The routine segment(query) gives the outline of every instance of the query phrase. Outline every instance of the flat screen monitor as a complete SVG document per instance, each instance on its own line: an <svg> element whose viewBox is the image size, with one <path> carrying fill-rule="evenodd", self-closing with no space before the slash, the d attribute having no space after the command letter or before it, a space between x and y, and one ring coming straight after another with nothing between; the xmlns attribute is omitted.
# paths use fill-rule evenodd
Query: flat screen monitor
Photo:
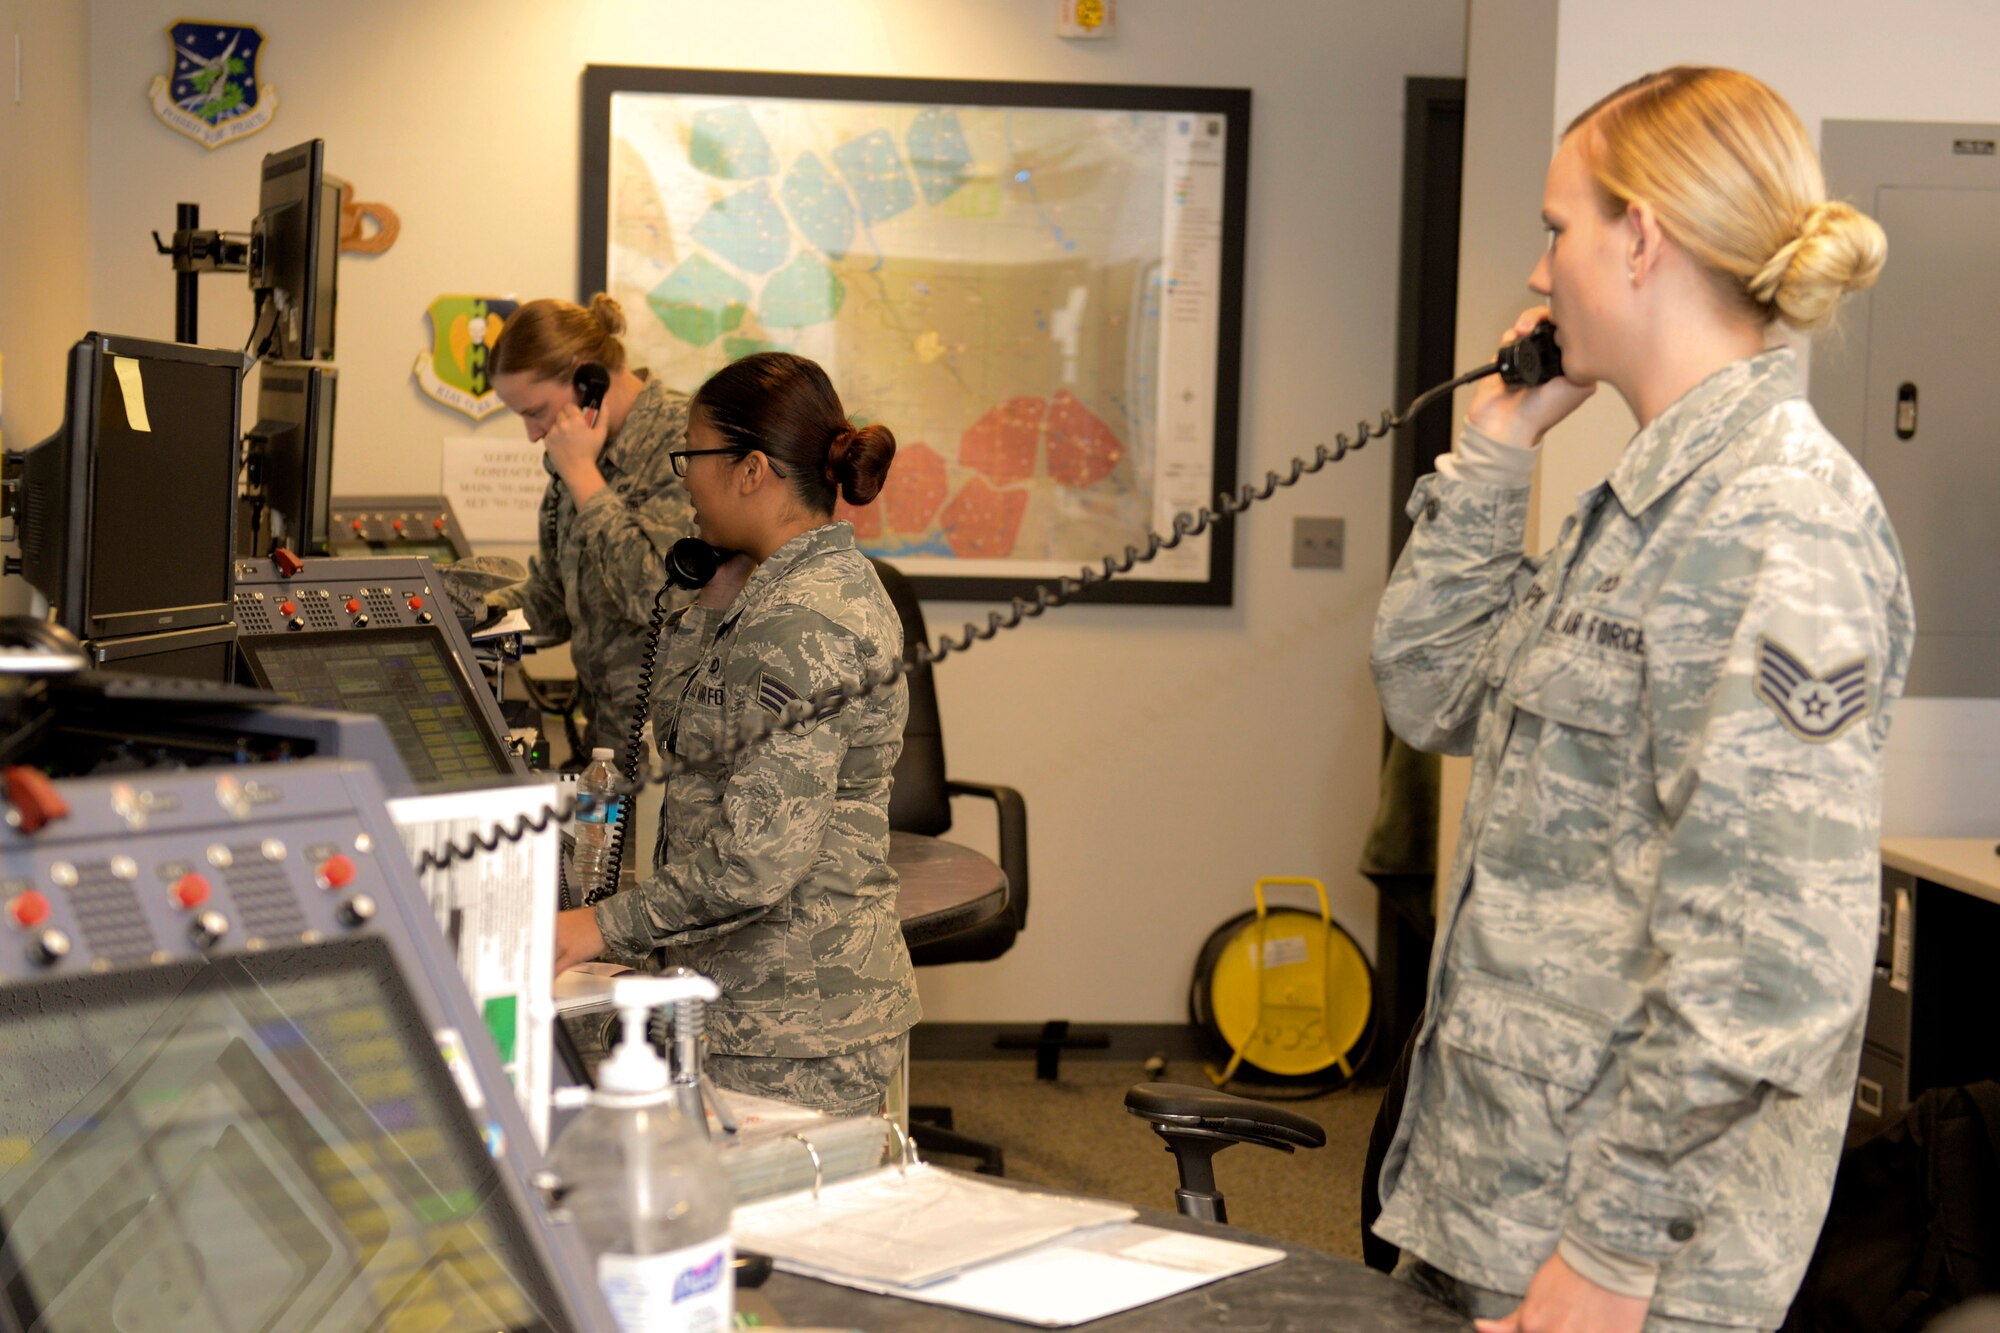
<svg viewBox="0 0 2000 1333"><path fill-rule="evenodd" d="M85 639L226 623L231 619L232 569L244 357L237 352L92 334L71 348L63 428L24 456L18 501L23 574L51 603L60 624Z"/></svg>
<svg viewBox="0 0 2000 1333"><path fill-rule="evenodd" d="M266 504L272 514L273 541L300 556L328 555L337 370L304 362L266 361L261 365L257 420L247 433L253 447L261 450L261 474Z"/></svg>
<svg viewBox="0 0 2000 1333"><path fill-rule="evenodd" d="M252 229L250 284L273 307L266 317L275 319L267 353L279 361L331 360L334 356L341 180L323 172L324 142L317 139L265 156L262 167L259 212Z"/></svg>
<svg viewBox="0 0 2000 1333"><path fill-rule="evenodd" d="M562 1305L484 1141L393 952L380 938L360 937L201 961L49 978L0 989L0 1277L0 1324L59 1333L133 1329L423 1329L454 1333L549 1329Z"/></svg>
<svg viewBox="0 0 2000 1333"><path fill-rule="evenodd" d="M513 772L502 740L493 733L472 692L474 688L437 626L416 626L302 634L245 635L238 639L241 654L256 684L306 706L374 715L382 719L414 783L421 792L476 785Z"/></svg>

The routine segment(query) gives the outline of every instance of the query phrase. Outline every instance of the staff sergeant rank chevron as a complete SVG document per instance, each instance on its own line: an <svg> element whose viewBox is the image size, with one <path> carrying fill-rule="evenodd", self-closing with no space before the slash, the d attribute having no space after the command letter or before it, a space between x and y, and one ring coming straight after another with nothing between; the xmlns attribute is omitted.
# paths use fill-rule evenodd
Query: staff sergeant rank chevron
<svg viewBox="0 0 2000 1333"><path fill-rule="evenodd" d="M1865 658L1836 668L1823 677L1814 675L1794 654L1761 635L1757 644L1756 694L1771 706L1786 727L1801 738L1813 742L1828 742L1836 737L1867 713L1867 663Z"/></svg>

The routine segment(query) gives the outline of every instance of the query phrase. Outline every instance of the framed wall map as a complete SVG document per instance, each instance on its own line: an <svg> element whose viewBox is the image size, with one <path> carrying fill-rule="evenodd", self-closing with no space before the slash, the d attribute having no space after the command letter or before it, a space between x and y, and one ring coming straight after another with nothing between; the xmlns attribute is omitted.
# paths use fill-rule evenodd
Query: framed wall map
<svg viewBox="0 0 2000 1333"><path fill-rule="evenodd" d="M1125 548L1235 484L1250 96L1247 90L950 81L591 66L584 76L580 296L605 289L625 305L631 354L671 386L690 390L731 359L775 347L824 364L855 420L887 423L900 445L884 494L865 508L840 507L864 550L897 563L927 598L1005 599ZM1233 593L1233 525L1223 525L1090 594L1093 601L1228 605Z"/></svg>

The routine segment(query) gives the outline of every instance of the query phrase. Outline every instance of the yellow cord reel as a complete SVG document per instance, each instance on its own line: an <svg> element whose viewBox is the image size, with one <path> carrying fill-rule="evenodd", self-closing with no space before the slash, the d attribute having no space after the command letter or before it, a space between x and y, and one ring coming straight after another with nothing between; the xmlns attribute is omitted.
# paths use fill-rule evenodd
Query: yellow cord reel
<svg viewBox="0 0 2000 1333"><path fill-rule="evenodd" d="M1318 880L1269 876L1255 882L1255 909L1224 923L1209 938L1198 957L1190 997L1190 1017L1214 1058L1227 1063L1207 1066L1208 1077L1219 1087L1235 1079L1307 1094L1329 1091L1350 1081L1372 1042L1374 1021L1372 968L1351 935L1332 920L1325 887ZM1319 913L1266 905L1267 886L1309 886L1317 893Z"/></svg>

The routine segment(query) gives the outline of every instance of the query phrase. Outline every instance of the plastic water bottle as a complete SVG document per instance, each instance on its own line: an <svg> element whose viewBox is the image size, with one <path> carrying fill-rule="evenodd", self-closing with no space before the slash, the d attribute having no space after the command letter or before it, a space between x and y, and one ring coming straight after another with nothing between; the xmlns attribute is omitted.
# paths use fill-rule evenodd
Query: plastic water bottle
<svg viewBox="0 0 2000 1333"><path fill-rule="evenodd" d="M611 797L618 779L612 748L600 747L593 749L590 762L580 776L577 789L579 797L594 797L586 809L581 803L572 827L575 846L570 869L569 882L579 901L588 902L607 891L615 891L617 886L603 884L620 803Z"/></svg>
<svg viewBox="0 0 2000 1333"><path fill-rule="evenodd" d="M693 974L673 977L625 976L614 982L613 999L623 1019L623 1040L597 1069L597 1087L588 1105L563 1131L551 1152L550 1167L564 1187L561 1204L595 1263L599 1284L622 1333L725 1333L733 1323L732 1189L703 1123L684 1115L670 1090L668 1068L646 1040L647 1010L656 1004L711 1001L719 994L711 981Z"/></svg>

